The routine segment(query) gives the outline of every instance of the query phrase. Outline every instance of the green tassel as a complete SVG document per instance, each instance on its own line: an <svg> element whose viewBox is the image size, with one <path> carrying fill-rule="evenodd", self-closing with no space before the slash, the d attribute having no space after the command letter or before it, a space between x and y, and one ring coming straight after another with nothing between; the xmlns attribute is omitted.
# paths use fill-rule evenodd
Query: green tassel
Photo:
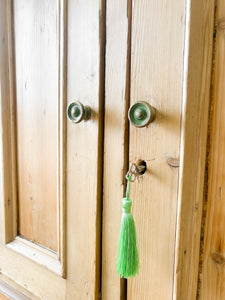
<svg viewBox="0 0 225 300"><path fill-rule="evenodd" d="M118 247L117 268L117 273L122 277L126 278L134 276L138 273L139 264L139 260L137 248L136 237L136 232L134 220L131 214L131 208L132 202L129 198L130 182L132 176L128 175L126 177L128 181L127 184L127 188L126 197L122 201L122 207L123 211L122 216L120 232Z"/></svg>

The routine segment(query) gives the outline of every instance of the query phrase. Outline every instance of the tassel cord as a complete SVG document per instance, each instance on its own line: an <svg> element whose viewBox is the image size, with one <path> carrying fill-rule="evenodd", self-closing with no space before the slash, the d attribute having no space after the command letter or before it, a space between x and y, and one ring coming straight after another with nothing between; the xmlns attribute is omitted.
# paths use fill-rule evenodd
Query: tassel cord
<svg viewBox="0 0 225 300"><path fill-rule="evenodd" d="M130 189L131 175L128 173L126 176L127 181L126 194L126 198L129 199L130 193Z"/></svg>

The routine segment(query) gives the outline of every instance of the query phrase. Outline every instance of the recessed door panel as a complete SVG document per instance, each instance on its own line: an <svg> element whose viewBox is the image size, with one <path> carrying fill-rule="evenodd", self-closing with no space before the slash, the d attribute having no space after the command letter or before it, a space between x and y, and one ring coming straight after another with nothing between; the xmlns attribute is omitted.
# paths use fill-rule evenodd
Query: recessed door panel
<svg viewBox="0 0 225 300"><path fill-rule="evenodd" d="M21 236L34 242L56 251L58 250L58 231L57 208L57 183L58 161L57 157L58 147L58 124L59 118L58 113L59 109L58 84L58 28L57 24L58 18L58 13L57 0L45 1L39 1L15 0L14 5L15 41L16 112L17 124L17 146L18 180L19 233Z"/></svg>

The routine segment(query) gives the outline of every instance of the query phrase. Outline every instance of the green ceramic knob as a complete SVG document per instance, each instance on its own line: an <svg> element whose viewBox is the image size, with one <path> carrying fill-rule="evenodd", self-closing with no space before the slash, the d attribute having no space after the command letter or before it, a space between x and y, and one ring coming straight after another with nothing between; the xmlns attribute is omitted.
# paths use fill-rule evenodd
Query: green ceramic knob
<svg viewBox="0 0 225 300"><path fill-rule="evenodd" d="M81 102L77 101L69 104L67 110L67 115L70 121L71 121L74 123L79 123L82 121L87 121L91 116L91 108L88 106L84 106Z"/></svg>
<svg viewBox="0 0 225 300"><path fill-rule="evenodd" d="M132 125L133 125L139 128L147 126L150 123L154 120L156 112L155 108L151 106L151 105L144 101L139 101L135 103L129 108L128 115L128 117Z"/></svg>

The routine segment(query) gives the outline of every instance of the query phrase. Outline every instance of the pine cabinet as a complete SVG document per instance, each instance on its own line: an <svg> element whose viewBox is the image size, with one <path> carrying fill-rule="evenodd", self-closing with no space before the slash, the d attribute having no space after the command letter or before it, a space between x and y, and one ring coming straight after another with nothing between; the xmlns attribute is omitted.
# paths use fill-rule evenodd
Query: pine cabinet
<svg viewBox="0 0 225 300"><path fill-rule="evenodd" d="M214 1L118 0L6 0L0 0L0 209L0 292L4 293L6 287L19 299L57 299L150 300L195 299L197 291L199 255L210 89L214 16ZM117 250L121 216L121 201L125 194L126 183L125 176L132 163L147 166L142 177L131 184L132 213L135 220L140 264L138 275L127 280L119 277L116 268ZM156 111L154 121L141 128L129 123L128 110L136 101L143 101L154 107ZM75 124L68 116L68 105L73 102L78 102L89 107L92 113L88 119ZM78 115L80 107L71 111L75 119Z"/></svg>

